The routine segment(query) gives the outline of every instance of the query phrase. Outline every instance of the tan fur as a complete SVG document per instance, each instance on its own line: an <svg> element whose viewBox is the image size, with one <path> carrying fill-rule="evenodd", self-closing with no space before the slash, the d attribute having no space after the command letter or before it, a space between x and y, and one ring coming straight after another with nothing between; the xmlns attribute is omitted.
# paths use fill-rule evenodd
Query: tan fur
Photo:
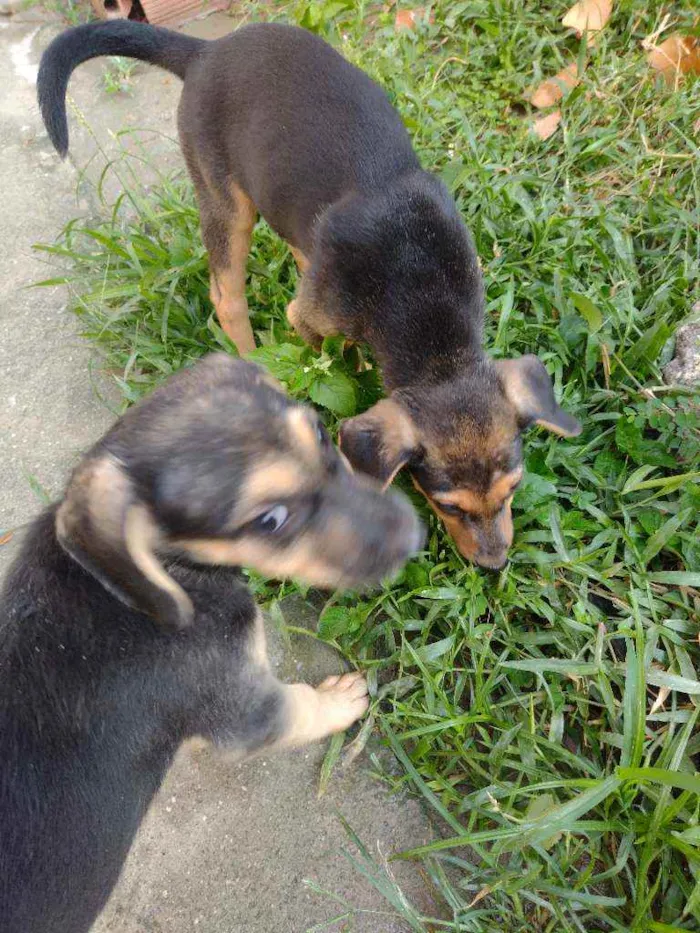
<svg viewBox="0 0 700 933"><path fill-rule="evenodd" d="M256 220L257 212L254 204L241 189L234 185L231 190L235 208L231 213L231 225L229 229L229 250L228 265L224 267L212 268L210 288L211 296L221 327L236 346L241 356L256 348L245 295L247 257L249 253L252 233Z"/></svg>
<svg viewBox="0 0 700 933"><path fill-rule="evenodd" d="M563 437L568 437L572 435L560 426L544 418L536 418L535 423L540 426L551 432Z"/></svg>
<svg viewBox="0 0 700 933"><path fill-rule="evenodd" d="M121 534L124 504L130 494L131 484L120 463L110 456L87 461L72 478L69 490L57 513L56 526L59 538L67 537L78 522L82 520L87 510L92 521L101 531L102 535L110 540L116 540Z"/></svg>
<svg viewBox="0 0 700 933"><path fill-rule="evenodd" d="M289 551L281 550L276 542L267 543L256 536L243 536L234 541L201 539L174 540L174 546L186 552L196 559L211 564L235 566L242 565L254 567L258 572L277 578L301 578L313 585L325 588L334 588L342 584L342 573L324 562L322 556L323 544L309 537L298 539Z"/></svg>
<svg viewBox="0 0 700 933"><path fill-rule="evenodd" d="M277 499L298 494L308 483L308 478L300 463L290 457L267 457L246 476L236 507L236 519L240 522L254 518L263 507L274 504Z"/></svg>
<svg viewBox="0 0 700 933"><path fill-rule="evenodd" d="M532 384L528 379L528 368L534 363L540 366L533 357L527 357L511 360L501 360L496 363L506 395L516 410L520 415L531 419L540 426L560 436L568 437L575 436L580 433L581 427L576 421L564 415L564 423L558 424L546 417L543 413L548 408L533 390Z"/></svg>
<svg viewBox="0 0 700 933"><path fill-rule="evenodd" d="M287 420L295 447L299 452L305 462L321 467L321 452L315 424L312 424L309 414L300 408L291 408L287 415Z"/></svg>
<svg viewBox="0 0 700 933"><path fill-rule="evenodd" d="M470 561L476 561L485 566L489 566L489 562L479 552L479 547L474 533L458 516L448 515L440 507L441 502L456 505L464 511L479 515L483 521L491 521L496 523L503 539L505 548L509 548L513 539L513 527L511 507L513 494L510 490L522 477L523 467L518 468L506 474L497 475L486 496L482 498L471 490L463 488L441 493L439 499L428 496L414 478L414 485L425 498L444 524L450 536L454 541L460 554Z"/></svg>
<svg viewBox="0 0 700 933"><path fill-rule="evenodd" d="M339 333L338 327L327 312L316 303L309 295L309 289L305 287L305 281L303 277L299 285L296 298L288 305L287 312L288 321L297 333L312 347L320 349L324 337L335 335Z"/></svg>
<svg viewBox="0 0 700 933"><path fill-rule="evenodd" d="M351 452L353 436L371 427L382 439L377 455L377 462L374 466L373 474L380 478L385 489L390 485L398 472L403 468L418 443L418 435L413 421L400 404L390 398L380 400L369 410L345 423L340 439L341 449L344 444Z"/></svg>
<svg viewBox="0 0 700 933"><path fill-rule="evenodd" d="M382 425L382 456L386 463L397 462L390 476L384 484L387 488L406 462L408 456L415 448L418 442L417 433L413 422L400 405L391 399L381 399L371 410L372 414L379 419Z"/></svg>
<svg viewBox="0 0 700 933"><path fill-rule="evenodd" d="M435 505L439 507L440 503L453 504L465 511L485 515L489 515L501 508L505 500L512 496L511 489L522 477L522 466L509 473L497 473L486 495L482 497L473 491L467 488L454 489L440 494L434 498Z"/></svg>
<svg viewBox="0 0 700 933"><path fill-rule="evenodd" d="M80 523L89 521L94 537L116 549L126 551L137 570L155 587L167 592L179 606L185 618L193 614L193 606L187 594L166 572L156 556L156 549L162 542L162 537L146 505L130 501L134 495L131 483L121 464L109 455L87 463L73 479L66 496L56 515L56 528L59 539L69 550Z"/></svg>
<svg viewBox="0 0 700 933"><path fill-rule="evenodd" d="M155 556L155 550L161 540L161 536L148 509L143 505L134 505L128 508L125 520L124 535L125 546L135 565L153 585L169 593L182 609L185 615L194 615L194 610L191 601L185 592L166 572Z"/></svg>
<svg viewBox="0 0 700 933"><path fill-rule="evenodd" d="M302 251L290 245L290 250L299 270L300 274L305 274L310 266L310 260L306 257Z"/></svg>
<svg viewBox="0 0 700 933"><path fill-rule="evenodd" d="M319 740L329 735L346 729L366 712L369 704L366 683L359 673L350 673L345 675L329 677L315 689L303 683L283 686L286 707L287 727L283 736L276 744L282 747L294 747Z"/></svg>

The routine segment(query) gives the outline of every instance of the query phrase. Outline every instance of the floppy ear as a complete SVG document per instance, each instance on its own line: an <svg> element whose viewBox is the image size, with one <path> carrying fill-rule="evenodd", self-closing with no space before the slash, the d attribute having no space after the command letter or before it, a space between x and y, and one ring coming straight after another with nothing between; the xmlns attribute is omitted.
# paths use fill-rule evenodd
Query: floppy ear
<svg viewBox="0 0 700 933"><path fill-rule="evenodd" d="M527 355L518 359L495 361L501 383L506 395L517 411L521 427L526 427L534 422L562 436L571 437L581 433L582 428L579 422L563 410L556 402L551 380L542 362L535 355Z"/></svg>
<svg viewBox="0 0 700 933"><path fill-rule="evenodd" d="M339 447L354 469L379 479L385 487L389 485L402 467L407 464L417 447L417 434L411 418L401 405L392 399L383 399L365 413L347 420L340 426Z"/></svg>
<svg viewBox="0 0 700 933"><path fill-rule="evenodd" d="M163 627L181 629L191 624L194 613L192 603L183 589L168 575L156 556L155 551L162 535L147 506L138 500L132 483L122 465L108 454L88 460L79 466L73 476L56 516L57 537L63 548L108 590L125 604L153 617Z"/></svg>

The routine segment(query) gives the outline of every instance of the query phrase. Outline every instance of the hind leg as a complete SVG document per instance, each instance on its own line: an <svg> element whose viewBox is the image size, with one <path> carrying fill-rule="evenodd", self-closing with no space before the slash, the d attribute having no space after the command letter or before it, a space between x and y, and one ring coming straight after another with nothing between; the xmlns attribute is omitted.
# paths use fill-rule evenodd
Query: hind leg
<svg viewBox="0 0 700 933"><path fill-rule="evenodd" d="M241 356L256 348L245 295L246 273L246 263L257 213L254 203L236 186L232 186L230 199L224 200L214 196L202 186L198 185L198 197L200 206L202 237L210 257L210 296L222 329L233 342Z"/></svg>

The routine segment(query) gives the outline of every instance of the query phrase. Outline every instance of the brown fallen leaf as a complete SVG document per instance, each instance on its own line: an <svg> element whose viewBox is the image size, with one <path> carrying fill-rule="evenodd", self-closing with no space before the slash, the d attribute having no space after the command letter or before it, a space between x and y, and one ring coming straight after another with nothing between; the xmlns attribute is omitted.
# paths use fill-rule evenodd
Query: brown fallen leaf
<svg viewBox="0 0 700 933"><path fill-rule="evenodd" d="M537 117L532 126L532 130L540 139L545 140L549 138L555 132L561 121L562 115L560 110L556 110L548 114Z"/></svg>
<svg viewBox="0 0 700 933"><path fill-rule="evenodd" d="M1 535L0 536L0 546L7 544L11 540L14 532L10 531Z"/></svg>
<svg viewBox="0 0 700 933"><path fill-rule="evenodd" d="M648 62L651 68L668 78L672 78L677 74L700 73L700 41L694 37L675 34L669 37L659 45L652 48L648 55Z"/></svg>
<svg viewBox="0 0 700 933"><path fill-rule="evenodd" d="M575 88L580 82L578 75L577 63L572 63L562 70L552 78L546 79L534 91L530 99L531 104L539 109L545 109L553 105L563 98L565 88Z"/></svg>
<svg viewBox="0 0 700 933"><path fill-rule="evenodd" d="M575 30L579 38L584 32L593 33L599 31L607 24L612 12L612 0L580 0L569 9L561 21L565 27Z"/></svg>
<svg viewBox="0 0 700 933"><path fill-rule="evenodd" d="M415 28L418 22L426 18L426 8L416 8L414 9L408 9L398 10L396 14L394 26L396 31L405 30L410 30ZM429 19L430 24L434 22L434 17L431 11Z"/></svg>

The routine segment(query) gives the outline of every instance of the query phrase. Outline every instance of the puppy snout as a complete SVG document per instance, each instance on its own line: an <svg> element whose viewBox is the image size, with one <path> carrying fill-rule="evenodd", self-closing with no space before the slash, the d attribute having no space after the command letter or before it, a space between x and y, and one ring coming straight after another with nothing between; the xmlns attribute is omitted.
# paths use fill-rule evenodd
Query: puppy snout
<svg viewBox="0 0 700 933"><path fill-rule="evenodd" d="M420 548L424 539L424 533L416 513L408 500L402 494L392 491L385 493L363 485L354 489L350 512L356 536L357 548L352 554L346 553L346 570L354 576L368 580L377 580L394 573Z"/></svg>
<svg viewBox="0 0 700 933"><path fill-rule="evenodd" d="M509 560L506 550L497 554L485 553L480 553L476 556L475 561L482 568L496 572L500 571L505 568Z"/></svg>

